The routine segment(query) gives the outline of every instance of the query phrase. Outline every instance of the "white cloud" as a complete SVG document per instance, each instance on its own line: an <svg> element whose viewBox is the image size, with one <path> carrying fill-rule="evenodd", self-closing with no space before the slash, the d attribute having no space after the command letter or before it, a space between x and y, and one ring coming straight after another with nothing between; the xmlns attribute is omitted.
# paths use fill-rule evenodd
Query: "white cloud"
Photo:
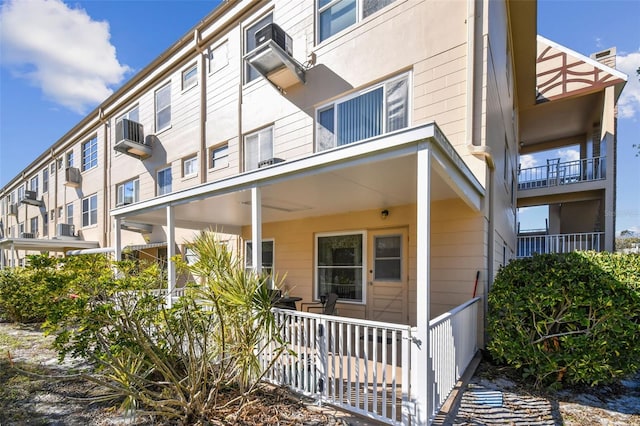
<svg viewBox="0 0 640 426"><path fill-rule="evenodd" d="M578 160L580 159L580 154L578 150L569 148L570 149L561 149L556 152L557 156L560 158L560 162L568 162Z"/></svg>
<svg viewBox="0 0 640 426"><path fill-rule="evenodd" d="M14 75L29 80L31 84L41 89L47 98L76 112L82 114L109 96L114 91L109 87L121 83L130 68L119 63L116 57L116 49L110 42L109 23L95 21L82 9L72 9L60 0L9 0L3 3L0 12L0 33L3 65L9 67Z"/></svg>
<svg viewBox="0 0 640 426"><path fill-rule="evenodd" d="M538 165L538 161L537 160L533 155L529 154L525 154L520 156L520 161L521 169L524 169L534 167Z"/></svg>
<svg viewBox="0 0 640 426"><path fill-rule="evenodd" d="M639 118L640 112L640 83L637 71L640 66L640 50L629 54L619 54L616 59L616 68L622 72L628 75L628 80L624 89L618 102L618 112L620 118Z"/></svg>

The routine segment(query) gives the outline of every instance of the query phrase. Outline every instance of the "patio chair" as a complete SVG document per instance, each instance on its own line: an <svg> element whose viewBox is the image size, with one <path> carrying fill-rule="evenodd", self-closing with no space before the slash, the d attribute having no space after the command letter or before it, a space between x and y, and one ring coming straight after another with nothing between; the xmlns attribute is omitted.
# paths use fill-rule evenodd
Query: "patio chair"
<svg viewBox="0 0 640 426"><path fill-rule="evenodd" d="M325 302L305 303L301 304L301 309L304 310L306 305L306 310L308 313L312 309L320 309L322 314L329 315L335 315L336 309L336 303L338 299L338 294L334 293L331 293L326 296L327 297Z"/></svg>

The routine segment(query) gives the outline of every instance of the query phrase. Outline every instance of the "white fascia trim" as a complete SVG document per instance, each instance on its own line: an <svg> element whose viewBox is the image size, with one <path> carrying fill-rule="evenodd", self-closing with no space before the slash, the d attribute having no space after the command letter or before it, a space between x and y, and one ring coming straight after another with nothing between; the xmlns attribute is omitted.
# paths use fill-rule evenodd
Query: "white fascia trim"
<svg viewBox="0 0 640 426"><path fill-rule="evenodd" d="M550 40L540 35L537 35L537 39L542 42L548 44L549 46L557 49L575 57L593 66L598 68L603 71L607 72L627 82L629 76L617 70L599 62L591 58L570 49L564 46Z"/></svg>
<svg viewBox="0 0 640 426"><path fill-rule="evenodd" d="M15 238L9 238L7 239L0 240L0 248L7 248L12 246L17 250L39 250L43 251L47 250L56 251L64 251L64 249L75 248L98 248L100 244L96 241L61 240L47 239Z"/></svg>

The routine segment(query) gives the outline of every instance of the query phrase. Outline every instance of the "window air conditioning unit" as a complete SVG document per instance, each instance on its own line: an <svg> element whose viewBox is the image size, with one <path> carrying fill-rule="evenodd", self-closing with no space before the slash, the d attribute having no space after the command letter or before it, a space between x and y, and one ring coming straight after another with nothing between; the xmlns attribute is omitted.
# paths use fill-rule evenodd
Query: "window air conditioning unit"
<svg viewBox="0 0 640 426"><path fill-rule="evenodd" d="M81 182L81 173L79 168L71 167L67 167L65 170L65 180L64 185L70 187L79 187Z"/></svg>
<svg viewBox="0 0 640 426"><path fill-rule="evenodd" d="M75 226L72 224L59 223L58 225L57 223L57 236L74 237L75 237Z"/></svg>
<svg viewBox="0 0 640 426"><path fill-rule="evenodd" d="M42 201L37 199L37 192L28 190L26 191L25 192L24 197L21 202L25 204L34 205L34 206L38 206L42 205Z"/></svg>
<svg viewBox="0 0 640 426"><path fill-rule="evenodd" d="M36 238L34 233L31 233L23 232L20 234L20 238L33 239L35 239Z"/></svg>
<svg viewBox="0 0 640 426"><path fill-rule="evenodd" d="M13 203L9 205L9 215L17 215L18 213L18 204L14 203Z"/></svg>
<svg viewBox="0 0 640 426"><path fill-rule="evenodd" d="M127 119L122 119L116 123L116 144L123 141L127 140L139 143L140 144L144 144L143 124Z"/></svg>
<svg viewBox="0 0 640 426"><path fill-rule="evenodd" d="M262 28L255 33L256 46L259 46L269 40L272 40L286 52L289 56L293 56L292 49L292 38L288 35L275 23L271 23Z"/></svg>
<svg viewBox="0 0 640 426"><path fill-rule="evenodd" d="M272 158L258 162L258 168L261 168L273 165L279 163L283 162L284 160L280 158Z"/></svg>

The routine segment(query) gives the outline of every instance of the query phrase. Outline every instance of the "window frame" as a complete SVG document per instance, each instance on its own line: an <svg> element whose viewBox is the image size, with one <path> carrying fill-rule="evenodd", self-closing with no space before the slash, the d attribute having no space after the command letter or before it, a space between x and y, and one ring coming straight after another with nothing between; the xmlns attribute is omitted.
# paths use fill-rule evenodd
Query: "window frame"
<svg viewBox="0 0 640 426"><path fill-rule="evenodd" d="M116 185L116 207L122 206L135 203L139 201L140 191L139 185L140 187L139 177L138 177L119 183L121 184ZM128 185L133 185L131 190L133 194L131 202L127 202L127 196L126 194Z"/></svg>
<svg viewBox="0 0 640 426"><path fill-rule="evenodd" d="M199 158L197 154L193 154L193 155L183 158L182 163L182 178L190 178L198 176L199 172ZM195 164L192 171L187 174L187 169L188 165Z"/></svg>
<svg viewBox="0 0 640 426"><path fill-rule="evenodd" d="M193 87L197 86L199 82L198 63L194 62L184 69L181 73L181 87L183 92ZM193 75L189 74L193 73Z"/></svg>
<svg viewBox="0 0 640 426"><path fill-rule="evenodd" d="M273 125L269 125L258 130L245 134L243 138L243 169L246 173L246 171L255 170L259 168L259 163L270 158L273 158L275 154L274 151L275 143L274 138L275 134ZM254 136L257 136L258 156L258 160L254 168L249 168L247 162L247 139ZM268 132L271 134L271 154L267 158L263 157L261 148L262 144L261 143L262 135Z"/></svg>
<svg viewBox="0 0 640 426"><path fill-rule="evenodd" d="M412 75L411 71L407 71L378 82L319 106L315 109L315 126L314 124L315 141L314 145L315 152L320 152L357 142L367 139L367 138L346 143L342 145L338 145L338 106L375 91L382 88L382 119L380 135L371 137L376 137L400 130L409 128L411 125L411 113L412 107L411 103L412 95ZM389 112L387 106L388 103L387 86L402 80L406 80L407 91L405 103L406 107L406 125L391 131L388 130ZM323 148L320 146L321 138L320 114L333 109L333 116L332 123L334 128L332 146L328 148Z"/></svg>
<svg viewBox="0 0 640 426"><path fill-rule="evenodd" d="M383 9L384 9L398 0L392 0L387 4L382 5L380 8L370 13L366 16L364 16L365 11L363 3L366 0L352 0L355 4L355 16L354 21L336 32L328 35L324 38L321 37L321 32L322 14L328 11L333 7L338 5L342 2L348 2L351 0L330 0L325 4L321 6L321 0L317 0L314 8L315 10L315 19L316 25L315 34L318 45L323 43L342 33L355 25L368 19Z"/></svg>
<svg viewBox="0 0 640 426"><path fill-rule="evenodd" d="M97 192L82 199L81 208L82 228L92 227L97 226L98 220L98 203ZM92 209L92 203L95 203L95 207ZM87 208L85 211L85 203L87 203ZM95 212L95 220L92 219ZM85 215L87 216L86 218L87 220L85 222Z"/></svg>
<svg viewBox="0 0 640 426"><path fill-rule="evenodd" d="M229 145L228 143L229 142L210 147L209 162L210 160L209 167L212 170L217 170L229 167ZM221 150L225 151L224 155L218 157L214 155ZM216 165L216 162L223 160L224 164L220 165Z"/></svg>
<svg viewBox="0 0 640 426"><path fill-rule="evenodd" d="M171 93L171 81L169 81L154 91L154 124L155 132L159 133L167 129L171 128L172 113L171 108L172 104ZM169 99L168 104L164 106L160 110L158 107L158 98L161 92L165 93L163 92L168 90L168 95ZM159 117L160 113L164 112L167 108L169 112L168 115L168 122L162 127L159 126Z"/></svg>
<svg viewBox="0 0 640 426"><path fill-rule="evenodd" d="M74 224L73 217L74 219L74 205L72 201L71 203L67 203L65 206L65 223L72 225Z"/></svg>
<svg viewBox="0 0 640 426"><path fill-rule="evenodd" d="M69 168L74 167L74 154L73 150L69 151L68 151L65 156L65 160L66 168Z"/></svg>
<svg viewBox="0 0 640 426"><path fill-rule="evenodd" d="M376 281L395 282L400 283L404 282L402 277L406 275L406 273L403 269L403 258L405 249L403 235L400 233L395 234L374 235L372 243L373 244L372 263L370 270L374 271L373 272L372 280ZM377 241L384 238L397 238L399 242L399 252L398 256L382 256L378 257L377 248ZM399 273L397 278L383 277L378 275L379 271L377 260L397 260Z"/></svg>
<svg viewBox="0 0 640 426"><path fill-rule="evenodd" d="M257 47L255 44L255 32L269 24L274 23L272 10L260 15L249 24L243 27L243 56L247 54ZM243 73L243 82L245 85L257 80L261 75L249 64L245 62ZM252 36L248 36L250 32L252 32ZM270 21L265 23L262 21Z"/></svg>
<svg viewBox="0 0 640 426"><path fill-rule="evenodd" d="M39 195L39 178L37 174L30 179L29 190L33 192L35 192L37 198Z"/></svg>
<svg viewBox="0 0 640 426"><path fill-rule="evenodd" d="M362 241L362 251L361 255L362 261L362 265L360 265L361 273L361 288L362 300L338 298L340 303L344 303L360 305L366 305L367 301L367 287L366 283L367 279L367 244L368 238L366 230L350 230L352 231L334 232L323 232L314 234L314 269L313 292L313 297L315 301L319 300L319 285L320 287L319 278L320 267L318 262L319 252L319 242L320 238L329 237L337 237L344 236L361 235Z"/></svg>
<svg viewBox="0 0 640 426"><path fill-rule="evenodd" d="M98 165L98 146L97 136L94 136L81 144L82 159L81 160L81 171L83 172L88 171L97 167Z"/></svg>
<svg viewBox="0 0 640 426"><path fill-rule="evenodd" d="M38 218L36 215L35 217L31 217L29 220L29 232L33 234L36 239L38 236L38 229L39 223Z"/></svg>
<svg viewBox="0 0 640 426"><path fill-rule="evenodd" d="M43 183L42 190L43 194L48 192L49 188L49 167L45 167L42 172L43 179Z"/></svg>
<svg viewBox="0 0 640 426"><path fill-rule="evenodd" d="M173 182L172 169L171 164L167 166L157 170L156 175L156 192L157 196L165 195L171 193L173 189L172 190ZM160 183L160 174L168 171L170 178L169 186L169 190L168 191L162 190L162 187Z"/></svg>
<svg viewBox="0 0 640 426"><path fill-rule="evenodd" d="M207 59L208 71L209 75L213 74L219 71L228 66L229 62L229 45L228 38L214 45L210 46L207 53ZM221 56L225 59L221 62L217 62L216 59Z"/></svg>
<svg viewBox="0 0 640 426"><path fill-rule="evenodd" d="M264 272L267 271L272 277L275 269L275 238L262 238L263 254L264 252L264 244L271 244L271 248L272 258L271 266L265 266L264 261L264 255L262 261L262 266L261 270ZM249 245L253 246L252 245L252 240L248 239L244 241L244 246L245 270L253 270L252 260L252 256L248 256L249 251Z"/></svg>

